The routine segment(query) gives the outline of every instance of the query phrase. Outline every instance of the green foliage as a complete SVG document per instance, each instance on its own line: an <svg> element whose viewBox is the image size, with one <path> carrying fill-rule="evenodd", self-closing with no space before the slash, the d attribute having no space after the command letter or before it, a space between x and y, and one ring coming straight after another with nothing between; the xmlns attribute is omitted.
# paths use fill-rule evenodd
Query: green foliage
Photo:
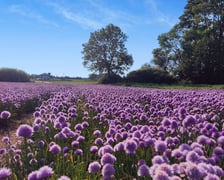
<svg viewBox="0 0 224 180"><path fill-rule="evenodd" d="M180 80L190 81L188 82L196 83L219 84L224 83L224 78L223 74L224 68L224 63L223 59L224 55L224 11L223 13L224 5L224 1L222 0L213 1L203 0L189 0L186 6L183 14L180 18L180 22L176 25L167 33L160 35L158 39L161 46L153 51L153 62L160 67L171 72L175 73Z"/></svg>
<svg viewBox="0 0 224 180"><path fill-rule="evenodd" d="M97 80L103 77L102 76L102 75L97 74L93 73L88 75L90 76L88 78L91 80Z"/></svg>
<svg viewBox="0 0 224 180"><path fill-rule="evenodd" d="M98 82L101 84L111 84L123 82L123 78L121 76L114 74L113 73L110 77L106 75L104 75L104 76L100 78Z"/></svg>
<svg viewBox="0 0 224 180"><path fill-rule="evenodd" d="M127 39L127 36L123 33L119 27L112 25L114 24L109 24L108 26L92 33L91 33L89 41L87 43L83 44L83 50L82 52L84 56L83 55L84 62L83 60L83 65L89 69L90 71L97 72L100 74L105 74L109 77L113 75L114 74L122 74L133 64L133 60L131 55L129 55L126 48L124 43Z"/></svg>
<svg viewBox="0 0 224 180"><path fill-rule="evenodd" d="M0 81L9 82L29 82L30 80L30 78L28 74L21 70L9 68L1 68L0 71Z"/></svg>
<svg viewBox="0 0 224 180"><path fill-rule="evenodd" d="M153 68L149 68L147 69L142 69L135 71L130 72L127 76L126 79L127 82L136 83L164 83L168 84L173 83L175 82L174 78L171 76L166 71L159 69Z"/></svg>

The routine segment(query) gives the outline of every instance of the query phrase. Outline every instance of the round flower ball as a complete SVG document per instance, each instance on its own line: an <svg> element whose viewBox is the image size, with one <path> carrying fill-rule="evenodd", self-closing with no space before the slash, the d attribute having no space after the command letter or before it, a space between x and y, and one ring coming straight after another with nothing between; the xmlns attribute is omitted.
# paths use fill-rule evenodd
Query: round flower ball
<svg viewBox="0 0 224 180"><path fill-rule="evenodd" d="M155 148L156 152L164 152L167 148L166 142L165 141L161 141L159 140L155 142Z"/></svg>
<svg viewBox="0 0 224 180"><path fill-rule="evenodd" d="M0 119L9 119L11 117L11 113L8 111L2 111L0 115Z"/></svg>
<svg viewBox="0 0 224 180"><path fill-rule="evenodd" d="M138 173L137 171L138 176L150 176L150 169L146 164L142 164L138 169Z"/></svg>
<svg viewBox="0 0 224 180"><path fill-rule="evenodd" d="M91 163L90 163L88 167L88 172L91 173L95 173L99 171L101 167L100 163L96 161L95 161Z"/></svg>
<svg viewBox="0 0 224 180"><path fill-rule="evenodd" d="M16 135L19 137L30 138L33 134L33 128L30 126L26 124L22 124L22 126L21 124L17 130Z"/></svg>
<svg viewBox="0 0 224 180"><path fill-rule="evenodd" d="M112 178L110 177L114 175L115 171L115 169L113 165L108 163L104 165L102 169L102 173L103 179L107 179L104 177L108 177L108 179Z"/></svg>
<svg viewBox="0 0 224 180"><path fill-rule="evenodd" d="M4 167L0 169L0 179L5 179L9 177L12 173L11 170L5 167Z"/></svg>
<svg viewBox="0 0 224 180"><path fill-rule="evenodd" d="M37 179L44 179L50 177L54 172L51 167L50 167L46 165L42 167L38 170L37 175Z"/></svg>

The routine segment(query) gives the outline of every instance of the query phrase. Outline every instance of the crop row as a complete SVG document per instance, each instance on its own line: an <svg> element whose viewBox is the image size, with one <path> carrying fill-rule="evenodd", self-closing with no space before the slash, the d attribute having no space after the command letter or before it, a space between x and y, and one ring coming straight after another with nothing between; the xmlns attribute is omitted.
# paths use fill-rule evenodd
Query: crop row
<svg viewBox="0 0 224 180"><path fill-rule="evenodd" d="M20 83L4 82L0 82L0 112L4 111L5 110L10 111L12 118L19 118L24 114L32 112L35 110L35 107L39 106L43 100L48 99L50 95L51 94L58 91L63 89L67 87L59 85L54 84L38 83Z"/></svg>

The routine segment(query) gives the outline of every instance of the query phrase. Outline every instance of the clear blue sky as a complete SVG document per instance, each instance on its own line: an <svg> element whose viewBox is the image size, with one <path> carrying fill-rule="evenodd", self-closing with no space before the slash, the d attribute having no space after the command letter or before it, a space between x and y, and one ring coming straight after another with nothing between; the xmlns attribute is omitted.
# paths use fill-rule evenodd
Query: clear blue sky
<svg viewBox="0 0 224 180"><path fill-rule="evenodd" d="M158 47L158 43L157 38L159 34L169 31L173 25L179 21L179 16L183 14L184 8L188 0L0 0L0 67L6 67L22 69L30 74L50 73L59 76L76 76L87 77L91 73L84 68L82 64L82 44L88 41L91 33L111 23L120 27L121 29L128 37L126 44L128 51L134 57L134 63L130 70L135 70L141 67L145 63L149 63L152 58L152 50Z"/></svg>

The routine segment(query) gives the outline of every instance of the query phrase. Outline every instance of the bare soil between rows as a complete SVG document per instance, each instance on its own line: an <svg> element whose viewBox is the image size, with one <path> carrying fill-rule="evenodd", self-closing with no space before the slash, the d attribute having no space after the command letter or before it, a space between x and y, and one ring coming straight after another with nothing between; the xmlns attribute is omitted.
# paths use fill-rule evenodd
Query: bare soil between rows
<svg viewBox="0 0 224 180"><path fill-rule="evenodd" d="M10 139L11 144L15 144L19 139L16 135L17 127L18 129L19 125L24 124L32 124L33 120L33 115L31 114L27 114L23 115L20 119L14 119L9 122L7 126L1 127L0 128L0 148L5 147L5 145L3 141L2 143L2 138L6 136L8 136Z"/></svg>

